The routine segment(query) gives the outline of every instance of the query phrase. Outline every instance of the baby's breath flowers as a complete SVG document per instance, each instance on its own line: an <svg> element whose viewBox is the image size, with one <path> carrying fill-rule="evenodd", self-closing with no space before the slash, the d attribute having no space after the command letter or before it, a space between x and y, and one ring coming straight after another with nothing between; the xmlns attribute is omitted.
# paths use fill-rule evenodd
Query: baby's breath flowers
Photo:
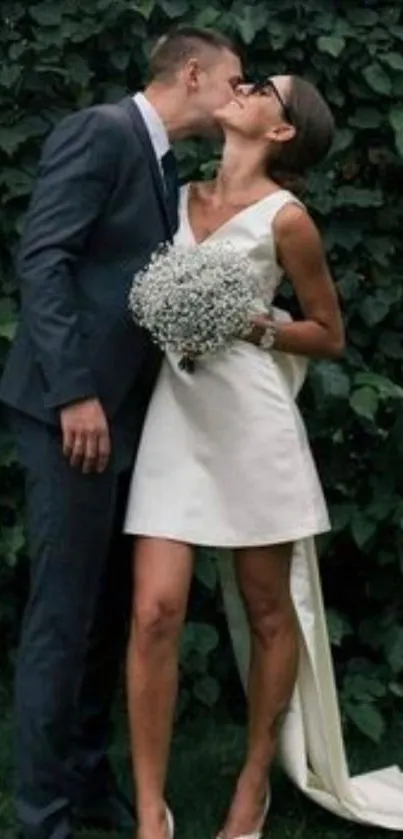
<svg viewBox="0 0 403 839"><path fill-rule="evenodd" d="M190 369L192 360L199 356L218 353L249 332L251 315L265 306L256 302L258 282L251 260L227 243L212 243L191 249L172 244L153 255L147 268L135 276L129 299L129 307L136 322L148 330L153 340L164 351L179 355L182 360L182 365Z"/></svg>

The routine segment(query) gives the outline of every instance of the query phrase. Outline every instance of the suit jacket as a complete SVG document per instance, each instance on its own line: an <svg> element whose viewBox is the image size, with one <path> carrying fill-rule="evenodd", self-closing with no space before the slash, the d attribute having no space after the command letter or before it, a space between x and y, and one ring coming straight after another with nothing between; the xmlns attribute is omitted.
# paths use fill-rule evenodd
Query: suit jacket
<svg viewBox="0 0 403 839"><path fill-rule="evenodd" d="M170 218L158 163L144 121L130 96L115 105L98 105L70 115L57 126L45 144L20 246L17 267L21 296L21 318L0 385L0 398L8 406L46 423L58 424L60 407L81 399L98 396L110 420L118 460L126 462L133 453L145 405L159 367L160 354L143 330L134 325L128 312L128 295L133 275L143 267L161 242L172 239L174 221Z"/></svg>

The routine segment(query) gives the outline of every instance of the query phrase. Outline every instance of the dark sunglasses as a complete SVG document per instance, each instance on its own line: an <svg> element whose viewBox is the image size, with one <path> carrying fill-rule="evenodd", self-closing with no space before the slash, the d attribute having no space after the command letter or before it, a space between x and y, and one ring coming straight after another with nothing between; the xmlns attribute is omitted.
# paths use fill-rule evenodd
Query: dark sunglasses
<svg viewBox="0 0 403 839"><path fill-rule="evenodd" d="M250 95L269 95L273 93L281 107L285 118L292 126L294 123L293 118L289 107L283 97L278 90L274 82L269 77L259 82L253 83L253 84L249 92Z"/></svg>

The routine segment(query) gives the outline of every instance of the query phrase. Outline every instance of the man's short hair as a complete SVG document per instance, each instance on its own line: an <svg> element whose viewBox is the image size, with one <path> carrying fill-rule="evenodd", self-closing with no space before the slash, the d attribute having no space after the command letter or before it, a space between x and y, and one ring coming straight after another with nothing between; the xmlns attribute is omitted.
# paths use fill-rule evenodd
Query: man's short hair
<svg viewBox="0 0 403 839"><path fill-rule="evenodd" d="M220 33L210 29L183 26L168 33L159 39L151 54L149 64L149 77L151 81L171 81L175 76L180 68L191 58L202 58L207 53L212 50L220 51L227 50L238 56L238 51L231 39Z"/></svg>

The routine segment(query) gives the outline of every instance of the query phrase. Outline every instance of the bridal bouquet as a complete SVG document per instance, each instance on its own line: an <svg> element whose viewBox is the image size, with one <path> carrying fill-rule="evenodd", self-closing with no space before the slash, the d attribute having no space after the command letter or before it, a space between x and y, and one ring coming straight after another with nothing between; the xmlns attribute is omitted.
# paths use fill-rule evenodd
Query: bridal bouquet
<svg viewBox="0 0 403 839"><path fill-rule="evenodd" d="M265 308L256 301L258 282L251 261L230 245L214 243L191 249L172 244L153 255L147 268L135 276L129 299L129 307L136 322L148 330L152 338L162 349L179 355L181 359L180 366L192 371L195 357L218 352L226 348L236 339L246 335L250 329L251 315Z"/></svg>

